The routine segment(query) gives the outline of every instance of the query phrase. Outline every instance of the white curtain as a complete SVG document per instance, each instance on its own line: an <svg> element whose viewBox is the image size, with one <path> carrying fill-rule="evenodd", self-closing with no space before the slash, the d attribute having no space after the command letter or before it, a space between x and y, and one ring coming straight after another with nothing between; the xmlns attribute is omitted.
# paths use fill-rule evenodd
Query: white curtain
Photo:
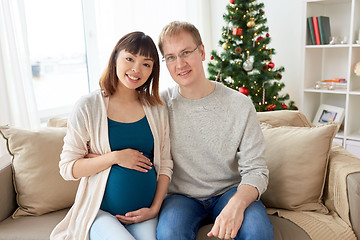
<svg viewBox="0 0 360 240"><path fill-rule="evenodd" d="M0 125L4 125L8 124L18 127L30 129L39 127L40 123L37 113L36 104L31 83L32 79L30 64L29 53L27 45L25 18L23 0L1 0L0 3ZM3 141L0 144L0 157L5 151Z"/></svg>

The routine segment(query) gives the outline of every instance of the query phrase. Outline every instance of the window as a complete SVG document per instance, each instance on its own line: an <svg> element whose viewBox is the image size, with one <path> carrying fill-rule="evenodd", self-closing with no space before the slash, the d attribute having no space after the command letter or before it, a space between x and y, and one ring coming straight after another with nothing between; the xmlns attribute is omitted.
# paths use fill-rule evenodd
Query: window
<svg viewBox="0 0 360 240"><path fill-rule="evenodd" d="M29 52L30 56L33 84L39 114L42 122L44 122L51 116L58 116L66 114L70 112L74 103L81 96L89 92L85 49L84 30L82 16L82 9L81 0L30 0L25 1L25 11L27 28Z"/></svg>
<svg viewBox="0 0 360 240"><path fill-rule="evenodd" d="M49 117L67 116L71 111L74 104L82 95L99 88L99 79L106 66L111 52L117 41L125 34L132 31L142 31L151 36L156 44L162 27L174 20L187 21L191 22L198 26L207 22L201 18L204 7L208 5L201 0L187 0L183 1L171 0L159 0L155 1L141 0L136 1L100 0L51 0L24 0L25 7L26 25L34 91L38 111L42 123L46 122ZM160 91L174 84L170 75L166 69L166 65L162 63L160 74Z"/></svg>

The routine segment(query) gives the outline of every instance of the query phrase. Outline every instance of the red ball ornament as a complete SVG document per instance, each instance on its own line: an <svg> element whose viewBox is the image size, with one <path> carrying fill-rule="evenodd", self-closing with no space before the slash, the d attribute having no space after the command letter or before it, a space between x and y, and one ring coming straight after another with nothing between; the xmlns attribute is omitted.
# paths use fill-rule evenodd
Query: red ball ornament
<svg viewBox="0 0 360 240"><path fill-rule="evenodd" d="M272 62L271 61L268 65L269 69L271 69L275 67L275 64Z"/></svg>
<svg viewBox="0 0 360 240"><path fill-rule="evenodd" d="M264 39L262 36L259 36L256 40L256 42L258 42Z"/></svg>
<svg viewBox="0 0 360 240"><path fill-rule="evenodd" d="M215 58L212 56L210 56L210 59L213 60Z"/></svg>
<svg viewBox="0 0 360 240"><path fill-rule="evenodd" d="M282 104L281 106L283 109L287 109L288 108L286 104Z"/></svg>
<svg viewBox="0 0 360 240"><path fill-rule="evenodd" d="M249 89L248 88L243 86L244 87L240 87L239 92L247 96L249 93Z"/></svg>
<svg viewBox="0 0 360 240"><path fill-rule="evenodd" d="M269 37L271 35L268 33L266 33L266 37Z"/></svg>
<svg viewBox="0 0 360 240"><path fill-rule="evenodd" d="M230 0L230 3L233 4L235 3L235 0Z"/></svg>

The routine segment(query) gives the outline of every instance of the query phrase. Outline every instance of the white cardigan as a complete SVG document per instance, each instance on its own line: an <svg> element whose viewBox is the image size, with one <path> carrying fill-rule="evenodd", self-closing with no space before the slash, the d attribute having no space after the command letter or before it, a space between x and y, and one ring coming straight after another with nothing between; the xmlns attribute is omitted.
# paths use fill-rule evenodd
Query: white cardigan
<svg viewBox="0 0 360 240"><path fill-rule="evenodd" d="M72 167L76 160L85 156L88 152L87 148L90 147L90 152L100 154L104 154L111 151L108 137L107 110L109 98L105 96L98 90L83 97L77 102L71 115L68 120L67 133L64 139L64 144L59 165L60 169L60 173L65 180L78 180L72 176ZM89 239L89 230L97 214L101 204L110 168L88 177L81 178L74 204L65 217L54 229L51 234L50 239L85 240ZM170 146L168 116L166 106L157 105L152 107L143 105L143 107L153 135L154 141L154 166L157 172L157 178L161 174L168 176L171 180L173 163L170 153Z"/></svg>

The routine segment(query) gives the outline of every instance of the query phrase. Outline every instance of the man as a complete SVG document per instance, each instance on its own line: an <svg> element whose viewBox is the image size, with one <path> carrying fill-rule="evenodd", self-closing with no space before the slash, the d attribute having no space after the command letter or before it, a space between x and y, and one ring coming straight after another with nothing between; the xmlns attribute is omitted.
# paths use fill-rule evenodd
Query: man
<svg viewBox="0 0 360 240"><path fill-rule="evenodd" d="M173 80L178 84L174 87L161 94L168 107L170 124L171 151L174 162L173 177L168 190L168 195L164 202L160 213L157 231L157 238L161 240L176 239L195 240L199 227L210 222L215 222L208 236L214 236L223 239L273 239L273 229L264 207L259 198L266 189L268 181L268 171L264 157L265 142L253 104L247 97L221 84L210 81L206 78L202 63L205 59L204 47L199 33L195 26L186 22L173 22L163 28L159 38L159 47Z"/></svg>

